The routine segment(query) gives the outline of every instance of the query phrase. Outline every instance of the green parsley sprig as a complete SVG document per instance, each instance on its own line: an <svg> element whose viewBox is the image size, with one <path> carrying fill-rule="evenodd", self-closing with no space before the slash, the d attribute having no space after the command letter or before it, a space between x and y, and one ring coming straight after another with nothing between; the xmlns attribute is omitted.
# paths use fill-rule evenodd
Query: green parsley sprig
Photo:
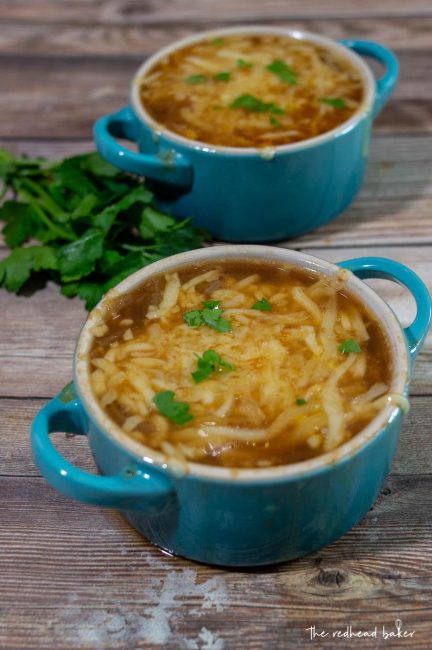
<svg viewBox="0 0 432 650"><path fill-rule="evenodd" d="M206 379L215 372L220 369L230 370L234 370L235 366L223 360L216 351L209 349L204 352L201 357L197 354L197 370L191 373L194 382L199 383Z"/></svg>
<svg viewBox="0 0 432 650"><path fill-rule="evenodd" d="M191 75L185 79L185 82L190 85L197 85L205 83L207 81L207 77L205 75L201 74L194 74L192 75Z"/></svg>
<svg viewBox="0 0 432 650"><path fill-rule="evenodd" d="M263 297L252 305L252 309L262 311L271 311L272 307L270 303L267 299Z"/></svg>
<svg viewBox="0 0 432 650"><path fill-rule="evenodd" d="M220 301L209 300L203 302L203 308L189 311L183 314L183 318L187 325L191 327L199 327L206 325L219 332L224 333L230 332L232 328L231 323L222 316L223 311L220 307Z"/></svg>
<svg viewBox="0 0 432 650"><path fill-rule="evenodd" d="M0 149L0 178L3 182L3 199L7 196L0 208L0 221L4 221L3 238L12 252L0 262L0 286L17 294L28 280L36 276L59 284L64 295L70 297L78 295L90 310L105 292L133 272L150 263L176 253L201 247L207 234L192 225L189 219L178 221L153 207L153 195L142 181L107 164L96 152L79 155L56 162L49 162L42 159L18 158L8 151Z"/></svg>
<svg viewBox="0 0 432 650"><path fill-rule="evenodd" d="M253 63L247 61L241 58L237 59L237 66L241 69L245 70L250 69L253 67Z"/></svg>
<svg viewBox="0 0 432 650"><path fill-rule="evenodd" d="M225 82L230 80L231 76L231 73L228 71L223 71L214 75L213 78L216 81L221 81Z"/></svg>
<svg viewBox="0 0 432 650"><path fill-rule="evenodd" d="M279 59L275 59L272 63L267 66L266 65L266 69L274 74L283 82L294 86L297 82L296 76L294 70L287 65L283 60Z"/></svg>
<svg viewBox="0 0 432 650"><path fill-rule="evenodd" d="M320 99L320 102L328 105L338 109L345 109L347 106L345 100L342 98L329 98L325 97Z"/></svg>
<svg viewBox="0 0 432 650"><path fill-rule="evenodd" d="M269 112L275 114L284 114L285 110L272 102L266 103L259 99L253 95L249 94L243 94L232 101L229 107L233 109L244 109L253 112L258 112L262 113Z"/></svg>
<svg viewBox="0 0 432 650"><path fill-rule="evenodd" d="M153 401L160 413L176 424L183 425L193 420L193 416L190 412L190 407L187 403L175 400L175 393L169 390L158 393L153 397Z"/></svg>
<svg viewBox="0 0 432 650"><path fill-rule="evenodd" d="M339 352L343 353L344 354L355 353L359 353L361 352L361 348L359 344L353 339L347 339L342 342L339 346Z"/></svg>

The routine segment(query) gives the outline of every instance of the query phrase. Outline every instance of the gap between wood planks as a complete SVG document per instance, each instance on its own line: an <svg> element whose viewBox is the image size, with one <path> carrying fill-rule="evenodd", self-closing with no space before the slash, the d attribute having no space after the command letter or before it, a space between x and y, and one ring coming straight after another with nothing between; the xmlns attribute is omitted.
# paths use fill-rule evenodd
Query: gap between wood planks
<svg viewBox="0 0 432 650"><path fill-rule="evenodd" d="M21 55L26 52L38 54L47 53L53 56L57 54L74 54L78 55L93 54L141 54L153 52L173 41L193 33L198 33L209 28L207 23L189 22L180 18L175 24L156 23L141 25L134 21L106 25L103 30L97 22L89 22L77 26L67 21L35 24L34 20L3 20L4 28L0 51L4 53L16 52ZM260 24L315 32L336 39L360 35L364 39L381 41L391 48L411 49L414 41L416 50L430 49L430 36L432 17L404 17L386 18L376 17L348 18L341 20L309 18L263 19ZM222 21L211 24L212 29L235 25L237 21ZM253 17L249 19L245 16L241 23L253 25L257 20Z"/></svg>
<svg viewBox="0 0 432 650"><path fill-rule="evenodd" d="M9 0L3 0L0 9L0 17L4 20L34 20L35 24L63 21L72 22L76 25L92 22L102 25L122 24L125 22L146 25L157 23L175 25L180 21L211 23L218 20L226 22L245 20L250 21L272 20L277 21L292 18L306 19L313 18L336 20L363 18L426 17L432 14L429 0L396 0L378 3L373 0L363 0L361 4L342 0L329 0L324 3L320 0L311 0L307 3L300 3L296 0L268 0L264 3L260 0L233 3L228 0L209 0L204 4L198 0L191 0L184 2L177 0L168 0L164 3L115 0L110 2L86 3L73 1L65 2L58 2L51 0L29 2Z"/></svg>

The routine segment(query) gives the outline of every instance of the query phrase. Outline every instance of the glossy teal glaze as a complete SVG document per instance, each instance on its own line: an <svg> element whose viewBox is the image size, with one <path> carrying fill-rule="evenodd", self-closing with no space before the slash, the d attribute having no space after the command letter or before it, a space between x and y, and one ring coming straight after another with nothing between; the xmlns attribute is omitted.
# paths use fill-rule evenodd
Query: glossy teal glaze
<svg viewBox="0 0 432 650"><path fill-rule="evenodd" d="M115 455L119 469L107 472L108 476L97 476L84 471L71 464L57 451L50 438L49 434L55 431L89 436L90 442L94 430L76 393L73 384L69 384L65 389L45 406L37 415L32 426L32 452L39 469L48 482L68 496L91 504L150 513L155 511L160 513L173 495L169 478L158 472L152 472L151 476L141 467L132 462L131 459L117 450Z"/></svg>
<svg viewBox="0 0 432 650"><path fill-rule="evenodd" d="M370 41L355 39L342 39L339 42L346 47L354 51L358 54L373 58L385 66L386 72L381 78L376 81L376 95L373 107L373 117L376 117L388 100L394 88L398 78L399 70L398 60L392 52L387 48L378 43Z"/></svg>
<svg viewBox="0 0 432 650"><path fill-rule="evenodd" d="M377 257L364 257L342 262L339 266L348 269L361 279L372 278L378 278L392 280L407 288L412 294L416 302L417 312L414 320L410 326L403 329L406 338L411 361L413 362L423 344L429 330L432 317L431 297L426 286L410 268L393 260Z"/></svg>
<svg viewBox="0 0 432 650"><path fill-rule="evenodd" d="M323 137L313 139L297 145L288 145L275 148L267 155L248 149L215 148L177 137L166 131L159 132L131 106L101 118L95 123L94 136L97 148L102 156L115 166L132 173L145 176L154 186L158 203L161 208L180 218L192 216L195 223L208 229L216 238L232 241L270 241L296 236L314 229L341 214L356 195L361 185L367 161L372 120L383 107L396 83L398 75L398 61L389 50L378 44L367 41L348 40L341 42L347 49L373 58L384 64L386 71L383 77L377 81L372 102L356 118ZM115 138L125 138L138 144L139 153L133 152L119 144Z"/></svg>
<svg viewBox="0 0 432 650"><path fill-rule="evenodd" d="M300 557L326 545L341 536L365 514L375 500L388 473L396 448L402 421L401 413L354 457L300 477L275 480L240 483L234 480L221 482L192 476L178 477L135 457L119 445L88 418L78 397L66 405L58 395L40 411L32 426L32 452L38 468L49 483L66 495L85 503L119 509L134 527L153 543L171 553L211 564L230 566L250 566L270 564ZM48 435L53 431L65 431L87 435L97 466L104 476L93 475L71 465L54 447Z"/></svg>
<svg viewBox="0 0 432 650"><path fill-rule="evenodd" d="M86 503L116 508L122 511L131 524L151 541L169 552L202 562L228 566L248 566L269 564L299 557L319 548L338 538L354 525L371 507L389 471L396 448L403 418L401 410L395 409L387 423L370 439L347 456L289 476L280 475L264 479L258 477L241 480L233 476L224 479L194 474L179 475L163 465L154 464L150 458L138 456L123 446L96 423L83 406L72 384L40 411L34 421L31 434L33 456L40 471L49 483L67 495ZM402 283L413 294L417 307L417 314L413 324L404 330L407 347L413 360L420 349L431 323L432 302L426 287L416 274L400 264L381 258L362 258L340 263L341 267L349 269L360 278L382 277ZM55 431L70 432L87 435L92 452L102 476L90 474L75 467L62 457L52 444L49 434ZM409 391L409 376L405 376L405 392Z"/></svg>

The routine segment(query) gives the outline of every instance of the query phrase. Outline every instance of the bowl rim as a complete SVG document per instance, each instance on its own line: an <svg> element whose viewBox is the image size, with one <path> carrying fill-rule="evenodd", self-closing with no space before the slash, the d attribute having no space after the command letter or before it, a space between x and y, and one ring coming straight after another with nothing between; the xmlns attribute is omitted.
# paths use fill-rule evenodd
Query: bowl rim
<svg viewBox="0 0 432 650"><path fill-rule="evenodd" d="M371 112L376 94L376 82L371 70L359 55L346 46L333 39L300 29L293 29L282 27L255 25L241 25L204 31L181 38L158 50L152 55L139 67L132 80L130 87L130 100L134 113L154 131L154 135L158 138L163 135L168 139L187 148L205 152L235 155L243 155L263 156L263 152L270 152L274 154L288 152L293 152L325 143L333 139L344 135L356 127L359 122ZM145 109L140 99L139 91L141 79L156 62L175 51L187 45L204 40L234 33L261 34L274 34L290 36L299 40L310 41L333 51L340 57L347 59L361 75L364 85L364 97L356 112L348 119L336 127L317 136L298 142L261 148L253 147L234 147L210 144L199 140L191 140L174 132L155 120Z"/></svg>
<svg viewBox="0 0 432 650"><path fill-rule="evenodd" d="M151 264L129 276L108 292L90 313L79 335L74 356L74 375L76 391L87 413L100 430L115 444L129 452L139 462L154 466L173 474L179 474L179 469L167 461L166 455L142 444L127 435L104 411L93 394L89 376L88 352L93 340L92 328L103 323L104 314L110 302L138 286L154 275L170 271L195 263L233 259L255 259L297 266L330 276L343 273L346 278L346 288L379 319L391 350L393 373L391 391L406 394L408 390L410 367L406 341L400 324L392 310L374 290L348 270L314 256L286 248L257 245L221 245L180 253ZM355 456L378 436L399 415L400 407L389 404L385 406L365 428L348 441L334 450L305 461L266 468L245 469L220 467L190 462L181 470L185 475L221 481L252 482L286 480L322 472Z"/></svg>

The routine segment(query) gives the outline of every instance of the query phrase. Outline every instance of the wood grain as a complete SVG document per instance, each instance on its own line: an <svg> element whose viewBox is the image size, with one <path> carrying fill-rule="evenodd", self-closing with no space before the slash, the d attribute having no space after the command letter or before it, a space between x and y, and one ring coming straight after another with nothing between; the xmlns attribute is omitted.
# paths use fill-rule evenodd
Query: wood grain
<svg viewBox="0 0 432 650"><path fill-rule="evenodd" d="M247 647L262 648L272 639L272 647L282 648L307 643L306 628L313 624L332 629L343 626L346 621L358 627L371 627L375 624L393 626L395 617L402 618L406 627L416 630L415 648L427 648L427 633L431 563L431 527L424 517L431 504L431 477L389 477L377 503L360 524L336 543L310 556L269 570L227 572L164 556L129 528L116 513L80 505L66 499L37 478L1 478L0 507L3 525L9 532L5 537L0 529L0 542L3 548L2 579L8 590L0 594L3 621L10 630L0 640L8 648L23 647L31 630L33 648L152 648L151 634L167 648L191 647L184 641L197 638L201 628L205 627L233 648L243 637L251 640ZM18 599L20 604L18 616L11 603Z"/></svg>
<svg viewBox="0 0 432 650"><path fill-rule="evenodd" d="M432 503L432 448L429 441L432 412L432 335L428 339L415 365L411 403L392 471L371 511L339 541L309 556L283 565L248 571L224 571L164 555L132 529L117 512L81 505L56 492L39 476L31 458L28 431L36 411L70 379L74 344L86 314L81 301L63 299L50 283L41 292L17 297L0 291L0 633L1 650L285 650L298 647L337 650L354 647L427 650L431 647L432 537L430 514ZM343 216L306 236L281 244L334 261L370 254L391 257L413 268L432 290L432 107L431 50L432 6L429 0L327 0L235 0L4 0L0 4L0 43L1 109L0 144L14 151L57 158L92 149L91 128L96 117L126 104L129 79L140 62L163 45L199 30L240 23L281 25L318 32L334 38L354 37L376 40L394 49L401 62L401 79L396 91L377 121L363 190ZM375 281L371 285L388 301L405 326L415 314L412 298L394 283ZM54 437L60 452L87 471L95 471L85 437L67 438L60 433ZM356 630L377 630L378 640L332 638L332 632L351 624ZM383 641L382 626L394 631L395 619L401 619L405 630L416 630L412 638ZM329 637L311 641L309 628L313 625L329 631ZM8 253L0 241L0 259Z"/></svg>
<svg viewBox="0 0 432 650"><path fill-rule="evenodd" d="M70 22L80 24L92 22L102 24L132 24L146 25L162 23L173 25L184 22L197 22L211 25L213 21L238 22L242 20L257 22L270 20L275 21L307 17L324 18L338 21L345 18L382 17L388 18L399 17L430 17L432 12L429 0L410 0L409 4L402 0L382 0L378 3L373 0L364 0L361 4L339 0L330 0L324 3L319 0L311 0L307 3L302 3L297 0L267 0L265 4L258 0L237 0L234 4L228 0L206 0L205 4L198 0L166 0L162 3L157 0L113 0L109 3L98 0L21 0L17 3L13 0L3 0L0 6L0 20L21 20L47 23Z"/></svg>
<svg viewBox="0 0 432 650"><path fill-rule="evenodd" d="M31 51L33 55L58 56L129 56L134 55L144 58L161 48L179 39L199 32L210 27L199 23L146 25L144 29L140 23L104 25L99 24L41 23L28 22L16 20L8 22L7 27L3 31L0 43L0 53L22 56L23 52ZM314 32L336 39L353 37L377 41L381 40L386 46L399 51L413 49L427 51L430 47L430 35L432 28L432 16L419 18L403 17L387 18L346 18L337 21L311 18L301 20L296 18L276 21L277 26ZM212 22L211 29L230 25L224 19L221 23ZM274 22L266 18L264 24L274 25Z"/></svg>
<svg viewBox="0 0 432 650"><path fill-rule="evenodd" d="M31 462L26 429L41 401L15 400L9 406L15 416L1 425L5 453L0 470L0 505L1 581L8 589L0 594L3 627L0 631L0 648L103 648L160 647L149 643L149 636L163 641L164 648L190 647L186 643L198 638L203 626L232 647L243 638L252 638L247 647L264 648L270 634L276 648L307 644L307 628L313 624L329 630L341 629L343 620L359 628L372 629L375 624L394 628L394 616L402 617L406 628L416 629L416 648L427 649L427 613L430 572L430 522L426 515L431 505L430 456L423 459L419 449L427 449L423 421L428 419L428 399L416 398L413 405L417 415L407 419L394 469L373 508L358 526L336 543L308 557L268 570L226 572L165 556L139 536L115 512L84 506L63 497L39 478ZM89 469L88 455L80 438L60 443L63 453L67 445L76 447L70 459ZM10 603L19 598L19 615ZM265 624L251 624L251 620L265 619Z"/></svg>

